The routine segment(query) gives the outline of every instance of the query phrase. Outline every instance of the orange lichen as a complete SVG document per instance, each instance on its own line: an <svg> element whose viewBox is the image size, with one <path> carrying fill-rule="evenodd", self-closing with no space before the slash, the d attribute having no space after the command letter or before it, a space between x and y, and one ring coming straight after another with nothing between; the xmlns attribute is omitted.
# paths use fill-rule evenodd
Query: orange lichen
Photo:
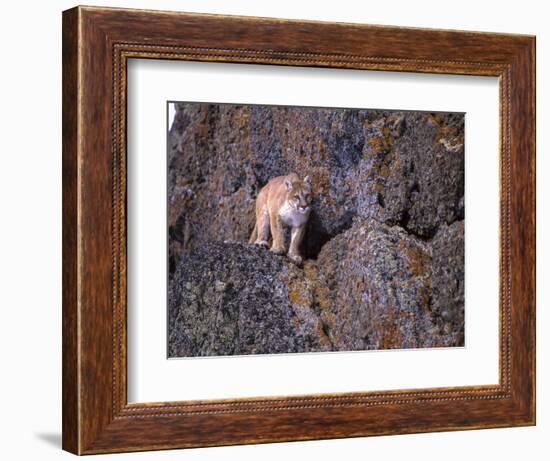
<svg viewBox="0 0 550 461"><path fill-rule="evenodd" d="M399 245L400 250L405 254L408 268L409 272L414 276L422 276L426 275L429 270L430 266L430 257L428 253L420 247L414 246L406 245L405 241L401 241Z"/></svg>
<svg viewBox="0 0 550 461"><path fill-rule="evenodd" d="M459 130L459 127L449 125L447 122L445 122L439 114L431 114L427 117L436 125L436 132L434 138L434 143L439 143L443 141L447 144L455 146L459 146L464 144L464 136L463 131Z"/></svg>
<svg viewBox="0 0 550 461"><path fill-rule="evenodd" d="M383 335L381 343L381 347L384 349L389 349L394 348L398 345L397 336L397 330L394 316L395 318L394 310L390 309L387 316L384 320L383 329Z"/></svg>
<svg viewBox="0 0 550 461"><path fill-rule="evenodd" d="M382 165L381 169L380 167L380 172L381 176L385 177L386 179L390 174L390 170L388 166L386 165Z"/></svg>
<svg viewBox="0 0 550 461"><path fill-rule="evenodd" d="M332 304L330 298L331 292L328 287L319 282L318 277L318 269L315 262L310 261L306 261L304 265L304 274L306 278L311 284L314 289L313 292L313 298L314 304L318 305L321 311L325 311L329 309Z"/></svg>
<svg viewBox="0 0 550 461"><path fill-rule="evenodd" d="M369 146L371 147L374 154L377 155L383 153L386 149L387 151L387 145L384 139L379 137L371 137L368 141Z"/></svg>
<svg viewBox="0 0 550 461"><path fill-rule="evenodd" d="M288 285L289 289L288 293L289 299L292 304L298 305L309 306L311 301L308 295L307 286L303 281L298 278L292 278Z"/></svg>
<svg viewBox="0 0 550 461"><path fill-rule="evenodd" d="M407 317L407 313L403 311L397 311L390 309L383 325L383 337L381 343L382 349L393 349L402 347L403 343L403 335L400 327L404 318Z"/></svg>

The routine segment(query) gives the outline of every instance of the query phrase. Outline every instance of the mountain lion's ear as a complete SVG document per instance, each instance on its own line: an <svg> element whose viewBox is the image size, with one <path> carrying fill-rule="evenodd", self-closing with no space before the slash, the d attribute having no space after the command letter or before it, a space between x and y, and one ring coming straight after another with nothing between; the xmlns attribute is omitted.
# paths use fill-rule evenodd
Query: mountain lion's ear
<svg viewBox="0 0 550 461"><path fill-rule="evenodd" d="M286 188L287 191L290 191L292 188L292 184L291 180L287 178L287 179L284 180L284 184Z"/></svg>
<svg viewBox="0 0 550 461"><path fill-rule="evenodd" d="M311 185L311 179L309 175L308 175L304 177L303 182L309 185Z"/></svg>

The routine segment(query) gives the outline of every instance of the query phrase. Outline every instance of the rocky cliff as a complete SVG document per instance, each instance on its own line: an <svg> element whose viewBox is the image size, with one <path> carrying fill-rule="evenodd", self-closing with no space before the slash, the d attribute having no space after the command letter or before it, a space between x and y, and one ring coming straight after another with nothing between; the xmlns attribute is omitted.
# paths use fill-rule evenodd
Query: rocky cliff
<svg viewBox="0 0 550 461"><path fill-rule="evenodd" d="M187 356L451 346L464 345L464 119L460 114L201 104L179 104L169 135L168 199L169 203L169 356ZM246 243L254 224L254 200L261 187L272 177L292 172L311 175L315 199L303 249L306 259L302 269L264 249Z"/></svg>

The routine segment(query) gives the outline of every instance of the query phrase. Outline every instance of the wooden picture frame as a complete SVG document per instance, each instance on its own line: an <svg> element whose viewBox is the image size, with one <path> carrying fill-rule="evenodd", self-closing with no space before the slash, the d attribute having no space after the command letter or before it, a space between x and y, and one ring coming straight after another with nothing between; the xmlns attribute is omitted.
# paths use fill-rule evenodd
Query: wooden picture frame
<svg viewBox="0 0 550 461"><path fill-rule="evenodd" d="M63 449L76 454L85 454L301 440L531 425L535 424L535 38L531 36L347 24L87 7L79 7L63 12ZM128 404L126 390L126 97L126 63L132 58L207 61L492 76L500 78L500 316L499 385L321 395L141 404Z"/></svg>

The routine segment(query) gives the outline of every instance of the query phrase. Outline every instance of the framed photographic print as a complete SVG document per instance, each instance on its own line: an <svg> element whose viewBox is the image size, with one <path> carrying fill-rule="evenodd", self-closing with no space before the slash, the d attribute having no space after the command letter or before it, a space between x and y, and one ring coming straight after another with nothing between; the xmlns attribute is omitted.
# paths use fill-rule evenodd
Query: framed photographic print
<svg viewBox="0 0 550 461"><path fill-rule="evenodd" d="M63 12L63 449L85 454L530 425L535 424L535 38L528 36L87 7L79 7Z"/></svg>

